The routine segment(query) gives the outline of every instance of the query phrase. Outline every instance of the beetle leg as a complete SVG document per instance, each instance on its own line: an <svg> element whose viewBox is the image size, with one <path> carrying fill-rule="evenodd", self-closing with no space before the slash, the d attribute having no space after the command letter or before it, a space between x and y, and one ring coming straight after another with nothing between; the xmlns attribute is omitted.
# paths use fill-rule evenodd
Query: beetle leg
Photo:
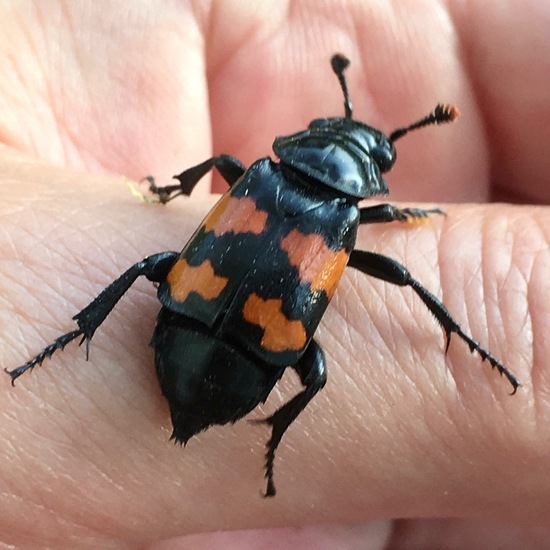
<svg viewBox="0 0 550 550"><path fill-rule="evenodd" d="M265 477L267 481L266 497L274 496L276 491L273 479L273 473L275 452L286 430L304 409L311 400L324 386L326 382L326 369L324 353L316 341L312 340L303 356L297 364L293 366L298 374L305 389L280 408L271 416L256 422L269 424L272 428L272 434L266 446L267 447L265 469Z"/></svg>
<svg viewBox="0 0 550 550"><path fill-rule="evenodd" d="M510 371L496 358L486 350L476 341L466 334L452 317L442 302L413 278L405 267L391 258L371 252L355 250L351 252L348 265L366 274L399 286L410 286L424 303L442 327L446 335L446 352L449 348L450 338L453 333L466 342L472 352L476 351L484 361L486 360L491 364L492 368L496 368L500 374L505 376L513 387L512 396L521 384L515 375Z"/></svg>
<svg viewBox="0 0 550 550"><path fill-rule="evenodd" d="M12 386L18 377L28 370L40 365L47 358L51 357L55 351L62 349L71 341L82 335L81 344L86 341L86 359L88 359L90 341L96 331L117 303L139 276L146 276L150 281L159 282L165 278L170 268L180 255L175 252L163 252L146 258L131 267L107 287L87 306L72 318L77 322L78 328L61 336L32 359L23 365L13 370L4 369L11 377Z"/></svg>
<svg viewBox="0 0 550 550"><path fill-rule="evenodd" d="M181 183L163 187L157 187L153 178L150 176L146 178L149 182L151 192L159 197L160 202L165 203L180 195L190 195L196 185L212 168L216 168L231 188L244 174L247 169L239 160L229 155L220 155L211 158L182 172L182 173L173 177Z"/></svg>
<svg viewBox="0 0 550 550"><path fill-rule="evenodd" d="M360 208L360 224L379 223L386 223L395 221L404 222L410 222L415 220L428 218L430 214L436 214L445 215L444 209L438 208L427 209L409 208L400 209L390 204L385 203L369 207Z"/></svg>

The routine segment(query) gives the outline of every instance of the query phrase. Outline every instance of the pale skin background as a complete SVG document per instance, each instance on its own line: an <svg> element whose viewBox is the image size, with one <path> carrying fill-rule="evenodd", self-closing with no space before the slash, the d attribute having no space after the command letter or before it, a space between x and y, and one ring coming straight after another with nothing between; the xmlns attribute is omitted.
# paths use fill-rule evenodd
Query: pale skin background
<svg viewBox="0 0 550 550"><path fill-rule="evenodd" d="M199 549L204 548L395 549L404 548L548 548L550 496L550 307L550 214L545 207L446 205L449 216L419 227L362 227L357 247L383 252L404 262L416 277L442 298L458 321L516 373L525 386L512 398L508 384L455 339L445 359L441 330L412 292L389 286L348 270L317 335L327 354L329 383L284 437L275 466L277 498L261 499L263 450L268 430L245 422L209 430L181 449L170 444L168 409L157 387L149 341L158 307L151 284L139 282L95 335L89 363L74 344L12 387L4 376L0 393L0 547ZM453 126L426 129L398 142L399 162L389 179L392 201L451 203L504 201L544 205L549 201L550 81L550 3L546 1L383 1L219 2L63 2L47 0L0 3L0 164L0 366L15 368L62 332L72 329L70 318L128 266L150 253L180 248L214 201L204 183L194 197L159 207L143 205L129 194L124 180L154 174L160 182L217 152L231 153L247 164L269 153L273 137L303 128L314 117L343 114L341 93L327 61L334 51L342 51L353 61L348 75L356 116L388 131L422 117L440 101L456 103L463 115ZM274 409L299 389L294 376L288 376L255 418ZM245 529L254 531L185 536L193 533Z"/></svg>

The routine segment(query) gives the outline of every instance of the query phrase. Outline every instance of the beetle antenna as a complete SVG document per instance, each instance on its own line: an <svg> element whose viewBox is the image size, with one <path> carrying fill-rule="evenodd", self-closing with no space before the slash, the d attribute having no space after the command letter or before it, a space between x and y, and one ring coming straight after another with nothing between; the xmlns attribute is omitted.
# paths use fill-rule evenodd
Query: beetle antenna
<svg viewBox="0 0 550 550"><path fill-rule="evenodd" d="M351 62L343 54L334 54L331 59L331 66L338 79L344 96L345 118L352 119L353 106L350 98L346 80L344 74L344 72Z"/></svg>
<svg viewBox="0 0 550 550"><path fill-rule="evenodd" d="M449 123L455 120L460 114L458 109L454 106L450 104L438 104L433 112L416 122L406 127L396 129L389 136L390 141L393 142L402 137L411 131L433 124L438 124Z"/></svg>

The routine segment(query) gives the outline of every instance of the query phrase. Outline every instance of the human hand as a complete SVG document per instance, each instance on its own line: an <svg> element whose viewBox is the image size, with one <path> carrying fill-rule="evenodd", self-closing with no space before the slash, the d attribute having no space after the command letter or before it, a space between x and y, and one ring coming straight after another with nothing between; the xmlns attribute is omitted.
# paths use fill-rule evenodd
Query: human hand
<svg viewBox="0 0 550 550"><path fill-rule="evenodd" d="M546 355L548 245L548 212L544 207L447 206L448 218L423 228L371 227L361 229L358 248L380 251L404 262L419 280L441 297L462 326L500 357L525 385L512 399L507 384L456 340L445 359L439 327L413 295L348 271L318 333L328 359L329 383L285 436L275 464L279 494L271 501L261 500L263 451L268 432L241 421L233 427L214 428L192 440L184 450L166 443L170 432L167 408L157 388L149 342L158 305L148 284L141 282L129 293L94 337L89 364L82 351L72 346L10 388L7 376L2 397L2 541L18 546L130 548L149 543L152 548L248 547L305 547L306 543L346 548L503 548L495 529L513 546L543 547L549 501ZM128 266L147 254L181 247L213 202L205 185L196 196L159 208L136 204L118 174L136 178L152 173L161 181L217 152L231 153L247 164L269 153L274 136L299 130L315 117L342 114L342 97L327 59L338 50L353 60L348 75L356 117L388 132L423 115L440 100L458 104L463 116L455 126L422 131L399 142L397 167L388 177L392 200L451 202L501 200L545 204L548 200L548 83L548 15L535 3L500 10L501 3L475 3L467 13L462 3L399 3L392 13L358 2L339 7L306 1L281 7L224 2L189 6L146 2L67 5L53 2L2 7L0 109L4 149L0 150L1 268L0 346L3 367L16 367L62 331L71 329L70 317ZM154 541L201 531L316 525L325 527L200 535L153 545ZM265 414L297 391L297 383L287 378L261 411Z"/></svg>

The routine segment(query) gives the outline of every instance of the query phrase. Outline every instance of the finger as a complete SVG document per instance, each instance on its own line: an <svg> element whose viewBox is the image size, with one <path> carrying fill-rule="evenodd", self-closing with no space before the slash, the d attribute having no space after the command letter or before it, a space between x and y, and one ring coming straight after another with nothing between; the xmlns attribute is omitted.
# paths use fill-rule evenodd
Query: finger
<svg viewBox="0 0 550 550"><path fill-rule="evenodd" d="M408 1L392 11L362 3L344 6L341 15L333 4L322 5L308 1L300 4L301 10L278 10L266 16L260 12L254 17L244 17L245 4L222 2L212 19L208 62L214 149L231 152L247 164L270 151L274 136L288 134L304 129L313 118L344 115L342 93L328 61L335 51L342 51L352 61L347 73L355 117L389 134L392 130L417 120L440 102L454 102L469 115L451 127L426 129L399 142L397 166L389 177L394 198L433 201L485 200L488 196L488 168L479 111L456 52L454 34L445 13ZM339 25L327 26L325 21L347 13ZM230 21L241 21L238 30ZM269 31L270 40L263 39Z"/></svg>
<svg viewBox="0 0 550 550"><path fill-rule="evenodd" d="M445 548L449 550L460 550L467 548L474 550L480 550L490 548L497 548L501 550L514 550L518 548L544 548L547 544L549 534L548 527L519 526L512 523L502 523L488 519L478 520L444 519L442 520L404 520L395 522L393 531L390 541L385 548L389 550L403 550L413 548Z"/></svg>
<svg viewBox="0 0 550 550"><path fill-rule="evenodd" d="M459 36L464 64L468 69L467 77L477 96L478 105L482 112L486 143L491 170L490 179L493 185L493 200L505 200L528 203L549 203L550 191L547 184L550 162L546 153L546 145L550 139L550 105L547 91L550 86L550 65L547 54L550 47L550 35L547 31L550 24L550 14L546 1L535 1L528 4L510 3L505 11L499 2L472 3L470 11L463 2L448 2L448 6Z"/></svg>
<svg viewBox="0 0 550 550"><path fill-rule="evenodd" d="M161 181L216 152L232 153L247 164L270 153L274 135L293 132L306 126L313 118L343 114L341 92L328 63L335 50L344 50L353 61L349 76L357 117L388 132L424 115L439 101L453 101L472 114L462 129L426 130L423 136L402 142L399 148L400 161L395 174L394 196L430 200L478 200L487 198L486 167L478 117L469 88L455 84L464 81L461 65L453 60L454 49L446 24L433 11L412 7L390 14L355 5L357 22L326 30L324 26L335 7L308 2L291 18L286 9L267 14L261 8L253 16L238 3L223 3L204 17L201 10L176 9L164 4L152 13L145 4L135 4L130 17L123 4L111 6L108 10L93 7L85 12L73 6L63 9L55 2L49 10L26 13L21 6L3 7L2 18L8 30L0 46L18 62L0 83L0 106L6 115L2 130L4 142L54 163L90 170L122 173L137 180L151 173ZM401 41L413 13L418 27L427 30L399 49L387 46ZM271 42L262 38L278 17ZM42 29L41 33L26 33L22 24ZM303 33L304 26L320 28L318 33ZM284 43L285 56L281 59L276 47ZM359 43L353 36L359 30L363 38ZM404 75L405 67L419 68ZM187 31L173 34L173 26ZM32 67L48 67L46 74ZM49 90L45 98L40 95L42 89ZM101 41L102 48L89 47ZM322 37L322 48L314 37Z"/></svg>
<svg viewBox="0 0 550 550"><path fill-rule="evenodd" d="M127 174L138 179L152 172L160 181L211 154L210 121L214 127L215 152L229 152L248 162L269 153L274 135L300 129L314 117L335 115L342 101L326 60L335 49L345 50L352 60L355 73L350 79L357 117L388 131L417 117L438 100L454 101L464 112L459 127L442 133L433 129L400 146L400 161L392 178L394 197L429 200L468 201L492 198L545 202L546 156L539 150L546 141L546 91L545 41L546 15L541 3L532 3L529 10L494 10L491 4L476 4L471 11L461 11L461 3L450 2L450 11L426 10L423 5L408 3L391 13L360 5L344 7L355 15L342 25L326 30L325 23L333 14L333 5L305 4L298 12L241 13L239 3L224 3L209 16L201 10L175 9L166 4L153 13L139 4L133 7L131 25L124 5L84 13L75 9L22 13L23 6L4 8L6 31L1 49L22 66L4 74L0 97L4 118L2 132L4 142L60 164ZM456 54L457 33L474 61ZM201 31L208 27L208 57L203 60ZM496 37L508 45L511 26L519 47L502 48ZM269 42L263 39L276 17L281 21ZM30 34L19 28L22 21L44 32ZM26 68L48 66L44 83L36 81L43 72ZM192 30L174 38L172 24ZM528 169L528 188L517 174ZM285 58L278 56L277 44L285 45ZM87 47L100 37L103 48ZM513 74L519 90L510 86L509 74ZM319 32L303 33L304 24L310 29L319 27ZM46 99L37 95L42 88L50 91ZM109 21L111 32L104 33L105 21ZM503 56L501 51L514 52L514 56ZM211 96L212 119L207 108ZM36 104L45 108L37 113ZM497 84L504 77L506 85Z"/></svg>
<svg viewBox="0 0 550 550"><path fill-rule="evenodd" d="M51 543L64 538L147 542L203 530L232 529L331 522L358 522L381 517L480 516L544 521L550 492L545 479L548 466L545 396L548 382L545 367L546 288L548 224L544 209L456 208L430 229L362 228L358 246L390 254L406 264L414 275L443 300L460 323L517 374L525 386L512 399L504 382L457 340L444 357L444 339L432 317L412 295L357 274L347 273L317 335L327 355L330 382L284 437L275 463L279 495L269 502L261 498L262 458L268 433L245 422L212 429L192 439L184 450L167 442L170 432L167 407L158 390L149 342L158 305L150 286L142 282L129 292L94 337L89 363L74 345L10 388L7 377L1 399L0 433L5 443L0 470L10 475L4 479L4 529L11 537L38 537ZM147 254L181 247L210 205L190 198L163 208L135 204L123 185L40 166L29 181L30 167L20 161L11 166L12 180L1 186L2 230L2 366L15 367L71 326L70 317L132 263ZM256 417L274 410L299 390L296 381L287 376ZM64 194L51 191L52 180L65 182Z"/></svg>
<svg viewBox="0 0 550 550"><path fill-rule="evenodd" d="M152 545L143 550L207 550L213 548L237 548L241 550L255 550L259 548L268 548L272 550L315 548L321 550L331 550L335 548L342 550L381 550L386 548L387 543L391 536L392 521L374 521L363 525L347 526L321 526L293 528L279 528L256 530L235 531L231 532L225 531L192 535L165 541Z"/></svg>
<svg viewBox="0 0 550 550"><path fill-rule="evenodd" d="M255 549L262 546L275 550L290 548L308 548L352 550L408 550L412 548L444 548L451 550L499 548L499 550L514 550L518 548L545 548L548 540L548 528L542 527L519 526L514 524L497 522L488 520L437 519L439 520L422 520L378 521L352 526L331 526L296 528L288 528L199 534L166 541L153 545L145 550L200 550L214 548L238 548L242 550Z"/></svg>
<svg viewBox="0 0 550 550"><path fill-rule="evenodd" d="M349 3L341 7L302 1L299 10L271 10L268 16L260 10L251 15L243 3L222 3L212 16L208 62L214 148L240 157L246 164L269 153L274 135L288 134L304 128L312 118L342 115L342 96L327 61L334 51L341 50L353 61L347 75L357 118L388 132L419 117L439 101L458 104L463 117L451 128L427 130L398 144L399 161L390 178L394 198L452 202L498 200L534 203L549 202L547 179L550 167L545 148L550 139L550 111L547 91L550 85L550 67L546 53L550 47L550 15L545 2L531 2L528 8L517 3L504 10L498 2L473 3L449 2L445 4L402 2L391 11L383 4ZM329 26L325 22L336 17L340 24Z"/></svg>
<svg viewBox="0 0 550 550"><path fill-rule="evenodd" d="M137 180L152 173L160 183L166 183L185 166L194 165L210 155L211 147L208 105L200 23L190 6L161 3L152 11L148 2L116 3L102 6L91 4L84 10L79 4L55 2L47 4L5 4L0 7L0 18L4 23L0 41L0 52L3 58L14 60L5 64L0 83L0 109L3 114L0 130L2 142L51 163L96 172L119 173Z"/></svg>

